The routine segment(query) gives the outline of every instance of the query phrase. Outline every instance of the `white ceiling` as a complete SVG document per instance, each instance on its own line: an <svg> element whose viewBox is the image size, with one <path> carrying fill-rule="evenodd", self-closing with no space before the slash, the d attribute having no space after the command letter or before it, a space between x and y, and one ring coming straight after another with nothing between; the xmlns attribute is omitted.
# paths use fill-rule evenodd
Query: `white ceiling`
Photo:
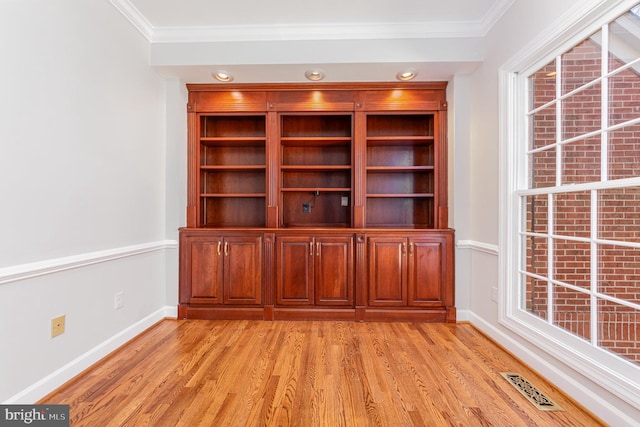
<svg viewBox="0 0 640 427"><path fill-rule="evenodd" d="M322 68L330 81L370 81L393 80L396 70L411 68L419 70L419 80L446 80L455 73L468 72L480 62L477 40L483 37L515 0L325 0L318 2L301 0L235 1L225 2L210 0L110 0L113 5L151 42L151 64L163 74L192 82L212 82L211 72L222 67L235 75L237 82L302 81L301 69ZM265 50L270 53L269 59L258 59ZM317 58L306 53L318 53ZM381 64L376 73L375 64Z"/></svg>

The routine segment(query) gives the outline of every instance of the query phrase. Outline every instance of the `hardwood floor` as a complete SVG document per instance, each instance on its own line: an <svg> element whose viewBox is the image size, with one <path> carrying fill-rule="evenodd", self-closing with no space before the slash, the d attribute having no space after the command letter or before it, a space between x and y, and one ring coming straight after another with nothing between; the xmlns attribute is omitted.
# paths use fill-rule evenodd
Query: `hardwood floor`
<svg viewBox="0 0 640 427"><path fill-rule="evenodd" d="M533 372L514 359L468 324L326 322L164 320L40 402L70 404L72 426L390 426L594 426L602 424ZM499 372L518 372L566 411L560 412L539 411L501 376Z"/></svg>

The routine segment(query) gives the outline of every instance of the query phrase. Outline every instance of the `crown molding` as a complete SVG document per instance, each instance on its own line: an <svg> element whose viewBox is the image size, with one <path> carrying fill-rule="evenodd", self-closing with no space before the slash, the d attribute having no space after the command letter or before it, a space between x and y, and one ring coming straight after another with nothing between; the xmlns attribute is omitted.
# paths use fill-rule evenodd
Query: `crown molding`
<svg viewBox="0 0 640 427"><path fill-rule="evenodd" d="M152 41L153 39L154 28L139 10L128 0L110 0L110 3L142 34L147 40Z"/></svg>
<svg viewBox="0 0 640 427"><path fill-rule="evenodd" d="M516 0L497 0L480 21L456 21L397 23L344 23L340 24L258 25L155 27L145 17L129 0L110 0L111 4L133 24L135 28L152 43L187 43L212 42L269 41L298 40L381 39L473 38L485 36L492 27Z"/></svg>
<svg viewBox="0 0 640 427"><path fill-rule="evenodd" d="M484 37L507 11L513 4L516 0L498 0L493 3L491 7L486 13L483 18L481 22L482 32L481 36Z"/></svg>

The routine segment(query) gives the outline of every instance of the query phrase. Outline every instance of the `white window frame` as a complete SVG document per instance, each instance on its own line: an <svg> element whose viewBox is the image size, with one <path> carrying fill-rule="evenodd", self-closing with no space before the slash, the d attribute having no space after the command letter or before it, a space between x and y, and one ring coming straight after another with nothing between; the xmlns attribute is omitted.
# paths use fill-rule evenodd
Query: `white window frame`
<svg viewBox="0 0 640 427"><path fill-rule="evenodd" d="M499 298L498 303L500 323L556 359L600 385L627 403L637 406L640 401L640 366L595 346L582 339L522 309L519 270L522 251L519 242L519 233L522 216L518 189L526 188L527 110L528 76L560 56L637 4L638 0L593 0L582 2L558 20L558 26L534 40L503 66L499 70L500 164L500 205Z"/></svg>

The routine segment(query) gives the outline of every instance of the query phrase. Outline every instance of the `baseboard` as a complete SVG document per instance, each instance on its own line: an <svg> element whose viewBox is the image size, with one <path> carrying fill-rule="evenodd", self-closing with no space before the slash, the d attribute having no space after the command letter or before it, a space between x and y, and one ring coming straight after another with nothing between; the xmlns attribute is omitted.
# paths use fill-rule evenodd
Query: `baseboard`
<svg viewBox="0 0 640 427"><path fill-rule="evenodd" d="M4 404L32 404L41 399L97 362L146 330L165 318L177 318L177 307L171 306L167 306L159 309L146 317L135 323L58 369L27 388L8 399Z"/></svg>
<svg viewBox="0 0 640 427"><path fill-rule="evenodd" d="M164 307L165 313L164 318L177 319L178 317L178 309L177 305L172 305L174 306L166 306Z"/></svg>
<svg viewBox="0 0 640 427"><path fill-rule="evenodd" d="M471 320L472 312L469 310L457 310L457 315L456 320L458 323L463 322L470 322Z"/></svg>
<svg viewBox="0 0 640 427"><path fill-rule="evenodd" d="M611 425L637 425L637 420L633 419L623 411L604 399L598 392L576 381L574 377L580 375L577 371L573 371L569 366L564 370L549 362L549 355L542 350L536 352L525 346L512 337L497 328L472 312L468 310L469 322L476 328L500 345L534 370L538 372L549 381L554 384L564 393L588 410ZM459 315L458 321L462 320Z"/></svg>

